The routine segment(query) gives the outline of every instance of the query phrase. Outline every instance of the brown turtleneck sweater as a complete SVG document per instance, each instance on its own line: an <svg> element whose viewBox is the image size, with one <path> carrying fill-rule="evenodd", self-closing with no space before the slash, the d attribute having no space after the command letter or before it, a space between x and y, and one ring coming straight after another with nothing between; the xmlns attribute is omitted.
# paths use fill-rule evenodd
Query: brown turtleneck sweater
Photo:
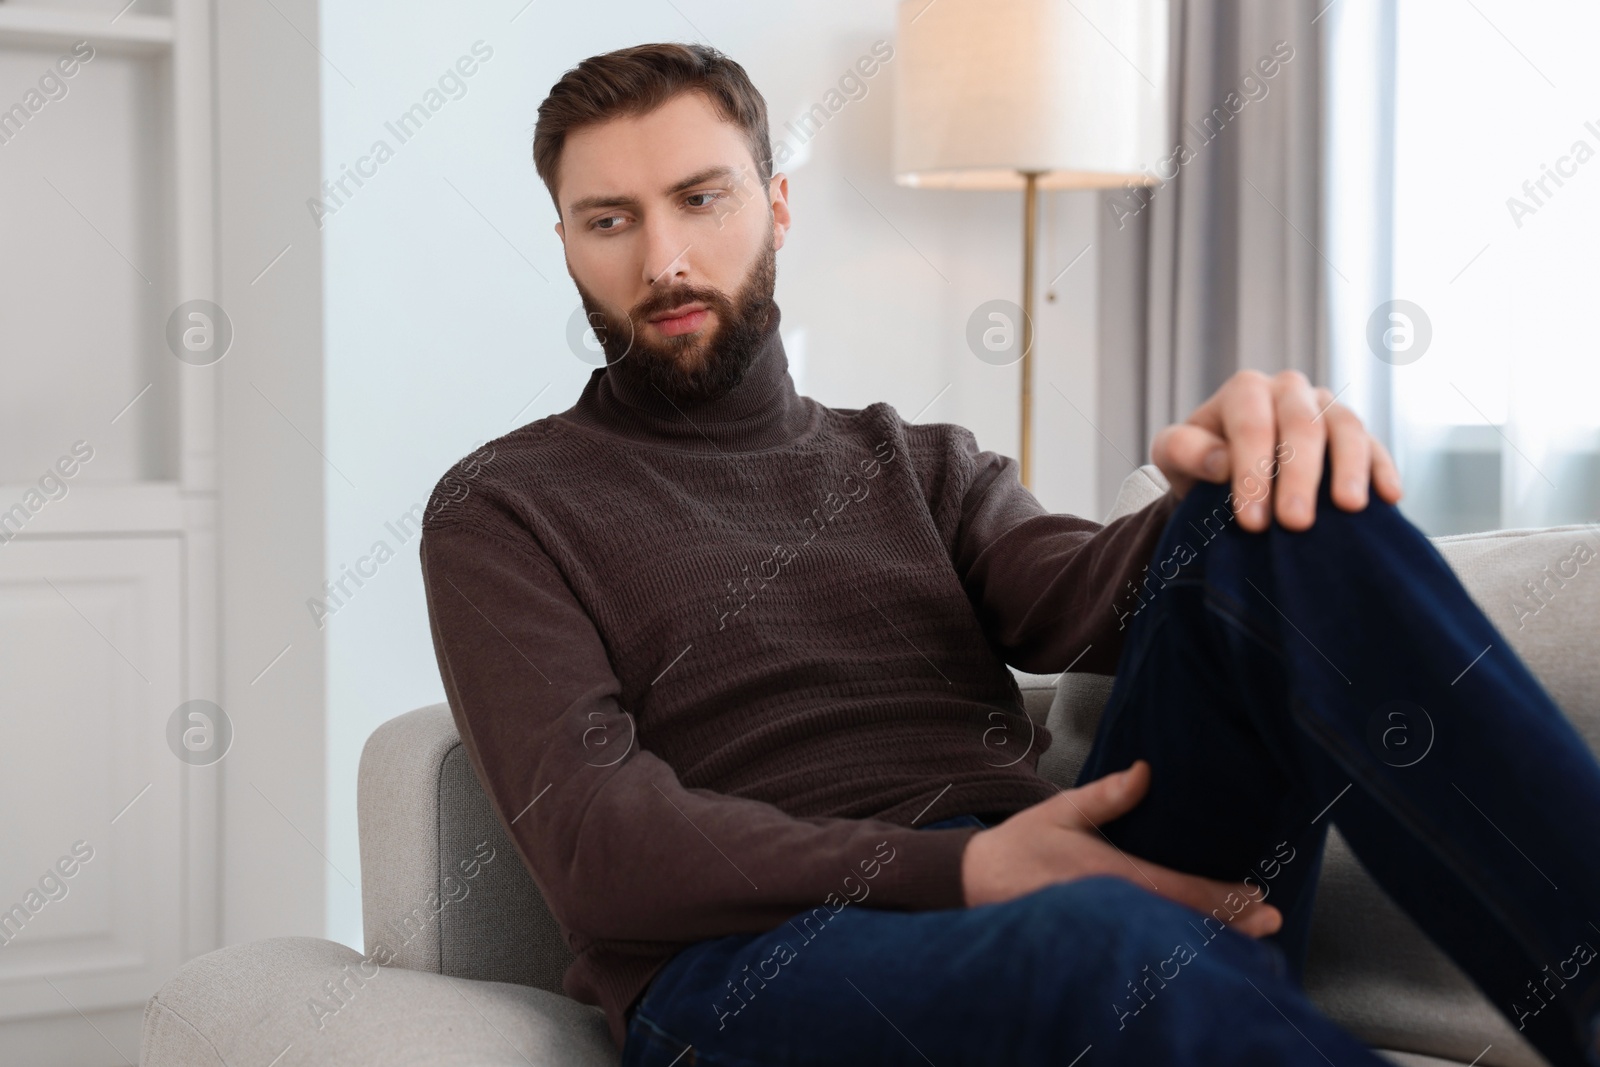
<svg viewBox="0 0 1600 1067"><path fill-rule="evenodd" d="M758 357L735 389L714 402L681 408L654 390L644 396L597 368L573 407L502 436L446 473L429 501L420 552L434 645L449 703L476 774L577 957L563 980L569 996L602 1007L619 1050L628 1008L671 954L697 940L772 928L801 911L847 899L893 910L963 907L960 855L976 828L918 829L959 812L1014 812L1057 793L1034 769L1051 736L1030 723L1008 663L1028 672L1113 671L1121 646L1116 596L1146 563L1176 499L1171 496L1108 525L1048 512L1020 484L1014 459L978 449L970 431L950 423L907 424L890 404L834 409L795 393L774 312Z"/></svg>

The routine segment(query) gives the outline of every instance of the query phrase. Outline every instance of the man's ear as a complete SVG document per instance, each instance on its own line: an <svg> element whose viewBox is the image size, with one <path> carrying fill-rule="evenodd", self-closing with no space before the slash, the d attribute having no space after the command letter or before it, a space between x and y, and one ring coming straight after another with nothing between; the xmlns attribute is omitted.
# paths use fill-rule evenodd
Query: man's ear
<svg viewBox="0 0 1600 1067"><path fill-rule="evenodd" d="M788 192L788 180L786 175L780 172L774 175L769 186L770 207L775 230L773 242L775 250L782 248L787 230L793 222L787 202Z"/></svg>
<svg viewBox="0 0 1600 1067"><path fill-rule="evenodd" d="M565 246L565 240L563 223L558 221L553 228Z"/></svg>

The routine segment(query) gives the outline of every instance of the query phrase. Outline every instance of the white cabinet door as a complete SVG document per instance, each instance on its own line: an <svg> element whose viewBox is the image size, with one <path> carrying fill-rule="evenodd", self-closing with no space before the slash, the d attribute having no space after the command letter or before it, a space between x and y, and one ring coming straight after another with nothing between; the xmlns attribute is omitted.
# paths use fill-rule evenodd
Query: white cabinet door
<svg viewBox="0 0 1600 1067"><path fill-rule="evenodd" d="M53 1016L55 1032L80 1047L100 1045L100 1059L117 1062L88 1021L116 1008L136 1011L182 960L184 796L189 776L215 774L215 767L191 767L170 749L167 726L183 694L182 540L176 536L17 538L0 546L0 836L0 1048L13 1051L30 1044L42 1021Z"/></svg>

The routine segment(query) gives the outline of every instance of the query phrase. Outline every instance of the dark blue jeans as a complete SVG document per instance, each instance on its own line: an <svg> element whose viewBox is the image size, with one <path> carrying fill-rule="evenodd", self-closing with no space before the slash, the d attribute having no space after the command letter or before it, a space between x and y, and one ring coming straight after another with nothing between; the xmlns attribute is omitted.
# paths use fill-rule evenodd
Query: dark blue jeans
<svg viewBox="0 0 1600 1067"><path fill-rule="evenodd" d="M1198 485L1169 521L1143 582L1107 608L1128 627L1116 681L1078 784L1148 759L1152 789L1135 810L1101 828L1129 856L1220 879L1243 880L1284 912L1284 929L1258 941L1225 926L1226 909L1207 915L1156 895L1133 874L1061 882L1004 903L913 913L848 905L826 922L700 941L676 954L647 987L629 1018L624 1067L819 1065L983 1065L1158 1064L1383 1064L1375 1054L1317 1010L1299 986L1326 828L1335 823L1371 875L1553 1065L1600 1067L1600 765L1535 678L1467 594L1435 548L1392 507L1377 500L1353 515L1330 504L1325 471L1316 521L1309 531L1246 533L1230 516L1224 486ZM965 814L923 828L990 822Z"/></svg>

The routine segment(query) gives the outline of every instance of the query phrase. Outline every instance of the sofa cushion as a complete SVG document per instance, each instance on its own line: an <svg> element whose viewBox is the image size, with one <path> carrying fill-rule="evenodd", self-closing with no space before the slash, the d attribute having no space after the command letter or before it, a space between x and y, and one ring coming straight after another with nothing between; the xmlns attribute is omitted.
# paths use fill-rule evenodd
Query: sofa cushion
<svg viewBox="0 0 1600 1067"><path fill-rule="evenodd" d="M382 967L347 946L318 938L280 937L227 947L195 958L181 968L145 1006L140 1063L165 1067L221 1067L244 1064L292 1067L317 1064L518 1067L615 1067L619 1060L600 1010L521 984L468 981L399 967Z"/></svg>
<svg viewBox="0 0 1600 1067"><path fill-rule="evenodd" d="M614 1067L620 1060L599 1010L541 990L499 983L474 982L400 968L377 970L346 946L315 938L291 937L266 939L209 953L181 967L146 1005L140 1052L141 1067L224 1067L241 1064L299 1067L325 1063L362 1067L451 1067ZM1384 1052L1383 1056L1403 1067L1459 1067L1441 1060Z"/></svg>

